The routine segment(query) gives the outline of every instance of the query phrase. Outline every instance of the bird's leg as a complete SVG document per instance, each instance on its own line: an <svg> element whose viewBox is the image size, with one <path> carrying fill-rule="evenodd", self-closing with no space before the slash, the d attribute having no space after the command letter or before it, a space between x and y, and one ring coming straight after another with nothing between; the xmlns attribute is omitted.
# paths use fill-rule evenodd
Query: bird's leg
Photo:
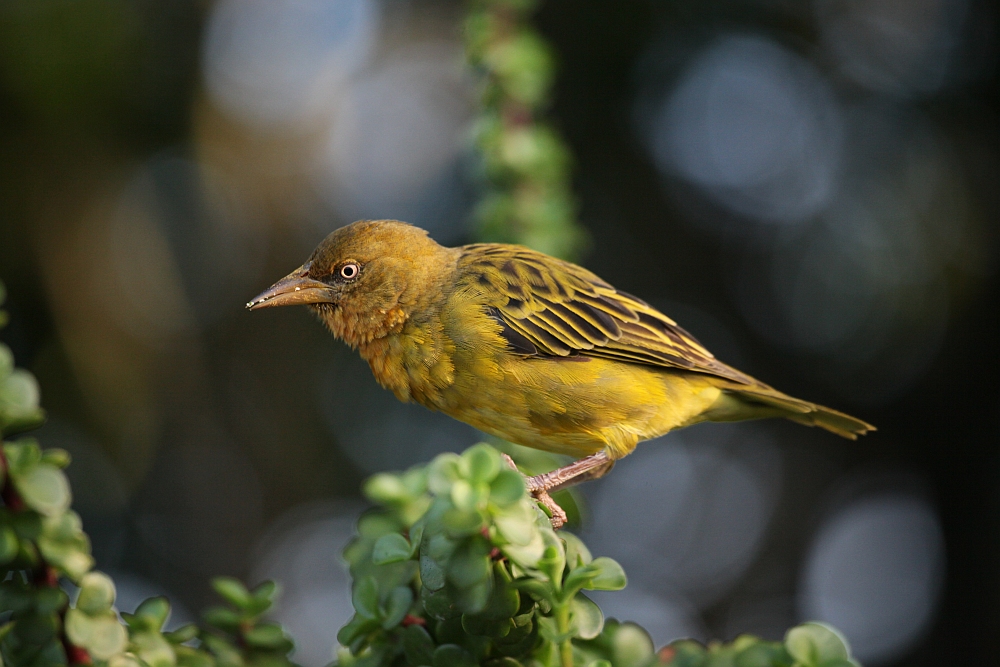
<svg viewBox="0 0 1000 667"><path fill-rule="evenodd" d="M600 478L614 467L614 462L603 450L555 470L528 478L527 483L530 491L543 490L550 493L562 490L583 482Z"/></svg>
<svg viewBox="0 0 1000 667"><path fill-rule="evenodd" d="M532 482L535 478L527 476L520 472L511 457L505 453L501 453L501 456L508 466L515 471L520 473L524 479L526 487L531 495L549 511L550 519L553 529L557 530L565 524L568 518L565 512L551 497L546 490L533 488Z"/></svg>
<svg viewBox="0 0 1000 667"><path fill-rule="evenodd" d="M564 525L567 519L565 511L551 498L550 493L561 490L582 482L598 478L609 472L615 463L603 450L555 470L532 477L525 476L525 484L530 494L550 511L553 528L558 529ZM512 469L517 470L513 461L507 454L502 454L505 461Z"/></svg>

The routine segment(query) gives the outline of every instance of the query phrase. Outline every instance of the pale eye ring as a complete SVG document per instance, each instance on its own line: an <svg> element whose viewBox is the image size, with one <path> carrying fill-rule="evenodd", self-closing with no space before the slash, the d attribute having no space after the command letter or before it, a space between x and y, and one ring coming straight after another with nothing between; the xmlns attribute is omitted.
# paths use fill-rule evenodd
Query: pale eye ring
<svg viewBox="0 0 1000 667"><path fill-rule="evenodd" d="M339 270L339 276L346 280L353 280L359 275L360 271L359 265L354 263L349 263L342 266Z"/></svg>

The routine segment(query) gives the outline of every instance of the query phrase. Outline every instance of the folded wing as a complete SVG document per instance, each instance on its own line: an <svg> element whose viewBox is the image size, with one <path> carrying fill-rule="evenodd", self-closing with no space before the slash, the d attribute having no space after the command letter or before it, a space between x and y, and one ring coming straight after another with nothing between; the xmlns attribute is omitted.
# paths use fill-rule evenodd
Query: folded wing
<svg viewBox="0 0 1000 667"><path fill-rule="evenodd" d="M600 357L640 364L711 374L739 384L760 385L757 381L720 362L692 336L668 317L640 299L616 289L585 269L518 246L480 244L468 246L460 262L461 288L478 292L486 304L490 315L501 324L512 353L559 358Z"/></svg>

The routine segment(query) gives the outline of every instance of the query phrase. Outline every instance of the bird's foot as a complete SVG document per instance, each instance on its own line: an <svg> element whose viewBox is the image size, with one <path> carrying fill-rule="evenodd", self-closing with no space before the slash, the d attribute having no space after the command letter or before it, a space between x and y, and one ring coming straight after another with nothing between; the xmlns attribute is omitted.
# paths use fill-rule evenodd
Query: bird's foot
<svg viewBox="0 0 1000 667"><path fill-rule="evenodd" d="M545 507L550 515L550 520L553 530L557 530L564 526L568 519L566 512L554 500L547 491L541 490L531 492L532 496Z"/></svg>
<svg viewBox="0 0 1000 667"><path fill-rule="evenodd" d="M535 500L543 505L548 511L553 529L557 530L566 524L568 518L566 513L552 498L549 493L549 487L545 486L548 480L545 474L532 477L520 473L524 479L526 487L529 493ZM511 469L520 472L510 456L502 453L502 458Z"/></svg>

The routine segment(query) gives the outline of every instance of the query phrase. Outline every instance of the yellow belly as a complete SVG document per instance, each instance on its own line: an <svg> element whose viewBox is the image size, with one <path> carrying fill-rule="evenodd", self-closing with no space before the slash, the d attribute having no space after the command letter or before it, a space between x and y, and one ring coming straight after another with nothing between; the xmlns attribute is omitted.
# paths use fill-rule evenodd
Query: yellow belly
<svg viewBox="0 0 1000 667"><path fill-rule="evenodd" d="M525 446L580 457L605 449L614 460L629 454L638 442L699 421L699 416L719 398L720 391L707 376L581 356L577 360L528 358L500 355L493 358L492 373L461 373L464 363L457 359L454 384L446 390L435 408L484 431Z"/></svg>

